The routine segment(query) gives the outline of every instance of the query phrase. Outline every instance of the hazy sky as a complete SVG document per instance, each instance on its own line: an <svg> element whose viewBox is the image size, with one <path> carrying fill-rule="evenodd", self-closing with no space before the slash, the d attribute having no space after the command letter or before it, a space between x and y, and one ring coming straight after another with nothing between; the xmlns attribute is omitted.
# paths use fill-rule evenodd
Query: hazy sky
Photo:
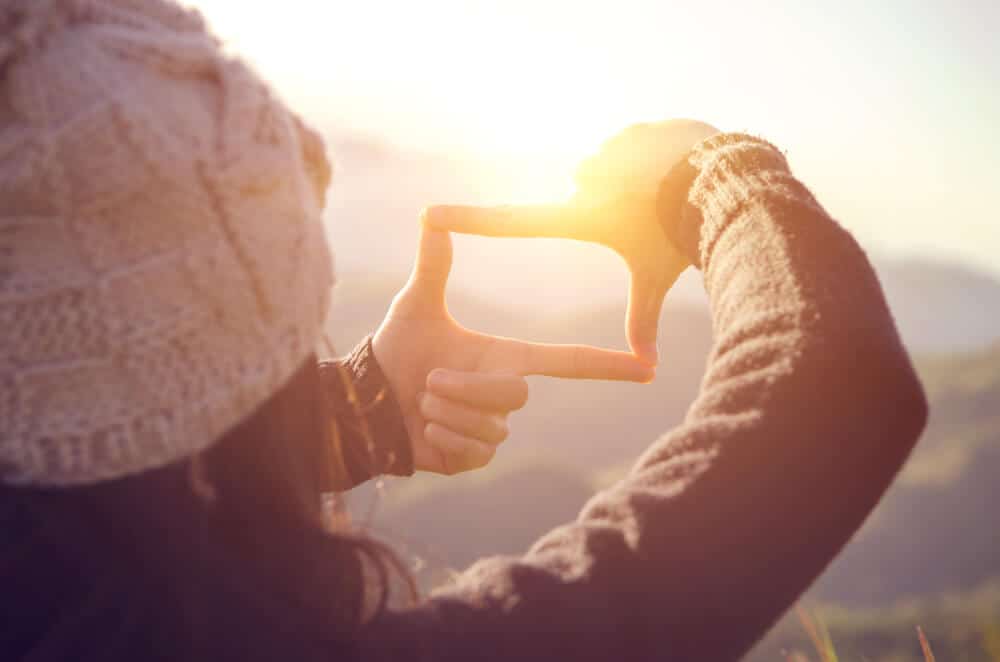
<svg viewBox="0 0 1000 662"><path fill-rule="evenodd" d="M870 248L892 255L919 255L970 262L1000 275L1000 156L1000 56L994 43L1000 31L1000 2L807 2L783 0L760 3L525 0L319 1L195 0L220 35L251 61L310 120L382 136L400 145L480 155L532 171L526 198L564 196L572 164L608 136L631 122L685 116L708 121L723 129L746 129L769 138L786 150L794 168L828 208Z"/></svg>

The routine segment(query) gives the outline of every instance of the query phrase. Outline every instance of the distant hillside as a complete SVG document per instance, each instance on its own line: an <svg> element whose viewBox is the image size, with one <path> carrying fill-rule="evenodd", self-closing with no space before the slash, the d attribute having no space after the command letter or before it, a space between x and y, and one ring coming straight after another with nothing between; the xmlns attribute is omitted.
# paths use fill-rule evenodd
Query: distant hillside
<svg viewBox="0 0 1000 662"><path fill-rule="evenodd" d="M410 546L413 552L431 562L446 563L455 569L465 567L484 555L484 549L491 554L517 554L525 551L542 532L551 528L554 522L566 522L574 519L582 504L593 494L593 487L583 474L550 461L538 460L508 466L485 475L485 480L464 476L446 489L428 489L403 498L389 499L377 525L390 537Z"/></svg>
<svg viewBox="0 0 1000 662"><path fill-rule="evenodd" d="M971 351L982 348L1000 337L1000 282L990 276L959 265L916 260L898 262L888 261L878 263L879 276L902 336L912 351L923 353L946 353Z"/></svg>
<svg viewBox="0 0 1000 662"><path fill-rule="evenodd" d="M661 364L656 382L651 386L532 379L532 394L528 407L513 418L514 435L505 452L539 449L565 457L565 461L585 470L604 464L628 462L656 436L680 420L698 388L711 342L711 327L706 308L688 300L669 296L661 321ZM959 268L910 263L884 266L880 270L901 333L913 353L931 355L922 362L922 372L938 403L926 444L946 443L949 425L985 420L998 402L980 386L995 373L979 352L963 358L933 358L939 348L973 344L980 349L991 339L1000 338L1000 312L990 327L990 307L1000 306L1000 286L988 278ZM449 291L449 308L459 321L477 330L546 342L582 342L624 349L624 303L593 303L577 312L540 314L528 304L493 303L453 286ZM366 334L375 329L406 277L348 272L340 274L330 317L330 333L339 351L345 352ZM923 309L943 310L949 306L965 308L927 323ZM962 319L978 319L966 342L958 340ZM948 293L968 291L984 297L996 287L999 291L988 300L966 299ZM919 275L925 267L936 280L933 287L926 286ZM991 418L986 427L994 430L997 424Z"/></svg>

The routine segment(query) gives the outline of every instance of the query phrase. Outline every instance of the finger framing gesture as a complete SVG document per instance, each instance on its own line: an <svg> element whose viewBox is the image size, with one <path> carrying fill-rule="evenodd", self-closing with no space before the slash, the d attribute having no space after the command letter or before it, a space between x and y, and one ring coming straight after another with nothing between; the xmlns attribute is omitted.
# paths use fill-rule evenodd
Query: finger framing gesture
<svg viewBox="0 0 1000 662"><path fill-rule="evenodd" d="M545 344L481 333L461 326L447 311L446 290L452 263L452 245L450 233L423 224L412 276L391 304L387 316L373 338L373 350L399 401L413 448L416 469L450 474L480 467L491 461L497 445L509 434L506 419L510 412L522 407L528 392L524 376L537 375L576 379L595 379L649 382L655 375L654 368L630 353L580 345Z"/></svg>

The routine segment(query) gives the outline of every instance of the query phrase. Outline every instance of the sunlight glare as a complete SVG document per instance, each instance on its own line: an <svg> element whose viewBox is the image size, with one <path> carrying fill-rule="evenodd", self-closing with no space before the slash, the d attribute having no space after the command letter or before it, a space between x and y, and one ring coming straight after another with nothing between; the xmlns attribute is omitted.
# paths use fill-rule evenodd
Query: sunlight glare
<svg viewBox="0 0 1000 662"><path fill-rule="evenodd" d="M663 93L637 81L645 73L625 63L636 55L627 44L606 38L603 13L558 1L539 7L518 1L503 5L445 0L417 4L378 2L344 4L285 0L279 13L272 3L238 3L225 0L195 0L190 3L200 9L227 44L257 67L292 102L346 126L384 135L401 144L487 154L524 164L540 159L546 168L557 167L560 183L549 189L549 197L567 195L573 165L598 148L601 141L632 122L664 118L655 96ZM645 39L640 22L633 37L638 43ZM565 29L571 11L573 29Z"/></svg>

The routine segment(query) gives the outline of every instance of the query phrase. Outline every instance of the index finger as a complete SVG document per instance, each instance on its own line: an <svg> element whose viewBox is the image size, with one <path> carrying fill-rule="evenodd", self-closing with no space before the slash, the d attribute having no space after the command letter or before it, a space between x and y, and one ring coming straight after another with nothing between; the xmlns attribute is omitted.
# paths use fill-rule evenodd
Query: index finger
<svg viewBox="0 0 1000 662"><path fill-rule="evenodd" d="M601 215L596 208L567 204L546 205L514 205L491 207L452 205L441 205L428 208L424 213L425 222L433 228L459 233L496 237L593 239Z"/></svg>
<svg viewBox="0 0 1000 662"><path fill-rule="evenodd" d="M628 352L604 349L585 345L570 345L535 343L502 338L501 352L507 356L508 365L514 366L519 375L540 375L559 378L628 381L648 383L655 377L655 368Z"/></svg>

